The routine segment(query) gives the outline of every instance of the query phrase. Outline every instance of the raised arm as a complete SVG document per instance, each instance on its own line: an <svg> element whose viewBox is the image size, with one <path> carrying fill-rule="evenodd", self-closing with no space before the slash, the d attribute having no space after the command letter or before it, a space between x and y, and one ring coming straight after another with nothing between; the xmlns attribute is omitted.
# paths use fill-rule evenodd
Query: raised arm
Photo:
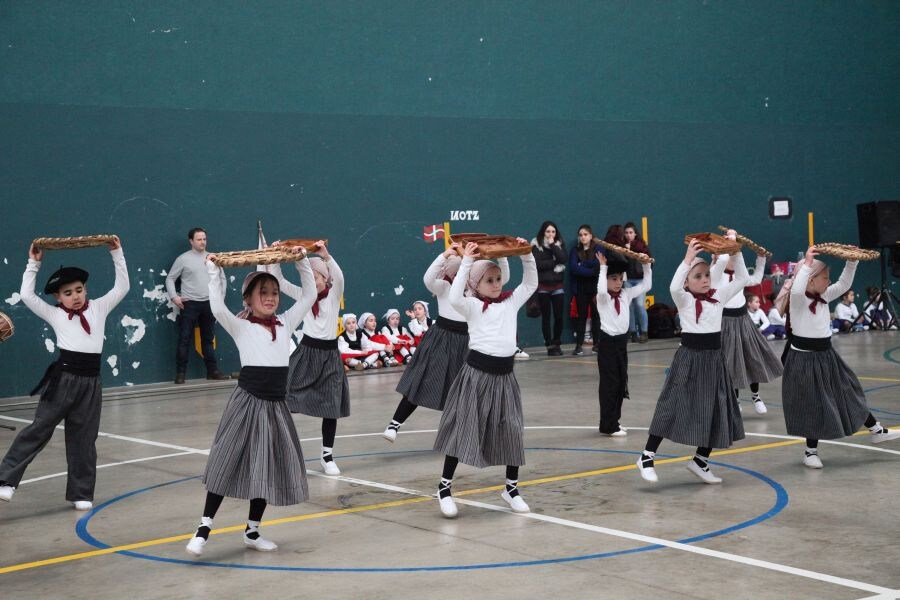
<svg viewBox="0 0 900 600"><path fill-rule="evenodd" d="M32 312L45 321L49 322L56 308L49 304L35 294L35 283L38 271L40 270L43 251L31 245L29 252L29 259L25 270L23 274L22 284L20 290L20 296L22 301Z"/></svg>
<svg viewBox="0 0 900 600"><path fill-rule="evenodd" d="M501 285L505 285L509 282L511 277L509 263L507 257L499 257L497 261L501 274Z"/></svg>
<svg viewBox="0 0 900 600"><path fill-rule="evenodd" d="M208 286L210 306L212 312L219 324L234 338L240 330L242 321L228 310L225 304L222 292L221 280L224 279L224 271L207 259L206 265L209 276L209 282Z"/></svg>
<svg viewBox="0 0 900 600"><path fill-rule="evenodd" d="M689 303L692 298L691 294L685 290L685 286L686 280L691 268L692 263L701 249L700 244L696 240L692 239L689 244L683 261L679 264L677 269L670 284L670 293L676 306L682 307Z"/></svg>
<svg viewBox="0 0 900 600"><path fill-rule="evenodd" d="M269 273L276 277L279 282L280 291L297 302L301 299L303 291L301 287L294 284L285 278L280 264L276 263L276 264L269 265ZM298 261L298 270L300 269L299 262L303 261Z"/></svg>
<svg viewBox="0 0 900 600"><path fill-rule="evenodd" d="M283 317L286 321L285 325L289 331L294 331L304 319L315 301L317 295L314 274L308 260L305 258L295 263L301 282L300 295L292 307L284 313Z"/></svg>
<svg viewBox="0 0 900 600"><path fill-rule="evenodd" d="M130 283L123 251L123 250L116 236L115 247L110 247L110 253L114 264L115 276L114 286L108 293L97 299L98 308L102 310L107 314L126 296L130 288Z"/></svg>
<svg viewBox="0 0 900 600"><path fill-rule="evenodd" d="M450 289L448 298L452 307L463 316L468 316L468 306L467 299L464 294L470 271L475 259L470 255L466 255L462 260L459 270Z"/></svg>
<svg viewBox="0 0 900 600"><path fill-rule="evenodd" d="M521 260L523 265L523 280L516 288L513 293L511 300L518 306L522 306L528 300L538 287L538 275L533 255L529 254L521 256Z"/></svg>
<svg viewBox="0 0 900 600"><path fill-rule="evenodd" d="M750 277L745 264L742 253L739 250L734 256L734 279L730 282L726 282L718 291L719 298L726 302L735 295L742 292Z"/></svg>
<svg viewBox="0 0 900 600"><path fill-rule="evenodd" d="M766 259L765 255L758 255L755 262L753 275L752 273L745 287L748 286L758 285L761 283L765 273L765 269Z"/></svg>
<svg viewBox="0 0 900 600"><path fill-rule="evenodd" d="M450 286L448 282L440 278L440 274L446 262L445 254L441 253L435 259L426 271L423 277L423 282L426 288L433 294L437 296L448 291Z"/></svg>
<svg viewBox="0 0 900 600"><path fill-rule="evenodd" d="M332 293L335 293L337 298L340 298L344 293L345 283L342 271L334 257L329 255L330 260L328 262L329 273L332 279Z"/></svg>
<svg viewBox="0 0 900 600"><path fill-rule="evenodd" d="M649 291L652 286L652 268L650 263L641 265L643 266L643 277L640 284L626 289L626 293L629 300L637 297Z"/></svg>
<svg viewBox="0 0 900 600"><path fill-rule="evenodd" d="M725 254L720 255L713 255L710 259L715 259L710 267L710 275L712 284L714 287L718 285L723 276L728 263L729 255Z"/></svg>
<svg viewBox="0 0 900 600"><path fill-rule="evenodd" d="M847 261L838 281L828 287L823 297L828 303L836 299L843 295L852 285L855 276L855 272L858 265L858 261Z"/></svg>

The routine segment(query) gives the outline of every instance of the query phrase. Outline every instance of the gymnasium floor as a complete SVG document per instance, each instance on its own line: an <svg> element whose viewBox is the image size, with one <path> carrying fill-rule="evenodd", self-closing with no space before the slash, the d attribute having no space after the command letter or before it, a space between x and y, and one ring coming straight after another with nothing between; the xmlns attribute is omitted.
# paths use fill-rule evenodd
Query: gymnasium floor
<svg viewBox="0 0 900 600"><path fill-rule="evenodd" d="M350 376L353 415L339 422L335 455L344 475L329 479L318 473L319 420L295 416L309 466L311 501L295 507L269 507L262 532L281 546L274 554L245 550L240 540L248 502L226 499L202 560L192 559L183 548L199 519L205 492L198 478L232 383L198 382L107 390L102 414L97 495L93 512L78 514L64 501L65 467L63 436L59 433L33 463L11 503L0 503L0 584L4 598L244 598L262 594L278 598L656 598L792 598L847 599L900 597L900 529L897 525L900 441L873 446L864 434L819 446L825 469L816 472L801 466L803 443L784 435L779 382L761 387L770 413L758 416L748 402L742 402L747 438L728 451L714 453L714 470L725 480L721 486L704 485L683 467L692 449L665 441L659 451L673 459L658 461L659 484L643 483L634 467L677 339L630 346L630 394L622 412L627 438L600 437L597 432L596 367L593 356L548 359L538 350L515 367L525 401L527 464L521 471L521 490L533 513L513 515L499 496L503 467L478 470L461 464L453 484L461 515L455 520L442 519L433 498L443 458L430 451L440 414L422 408L410 418L393 446L379 437L400 398L393 392L400 371ZM873 413L886 425L900 425L900 332L872 332L835 337L835 346L860 377ZM0 423L22 426L35 405L19 397L0 401ZM0 429L0 447L4 452L15 434Z"/></svg>

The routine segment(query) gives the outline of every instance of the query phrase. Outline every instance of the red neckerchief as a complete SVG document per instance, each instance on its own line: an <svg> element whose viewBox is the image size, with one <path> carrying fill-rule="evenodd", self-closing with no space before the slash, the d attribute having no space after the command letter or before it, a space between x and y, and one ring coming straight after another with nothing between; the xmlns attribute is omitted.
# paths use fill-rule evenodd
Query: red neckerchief
<svg viewBox="0 0 900 600"><path fill-rule="evenodd" d="M736 271L732 270L726 269L725 268L724 273L728 275L729 279L729 283L733 281L734 272Z"/></svg>
<svg viewBox="0 0 900 600"><path fill-rule="evenodd" d="M83 306L79 309L75 310L67 308L60 303L59 302L56 306L64 310L68 315L69 320L72 320L74 316L78 315L81 325L86 333L90 335L91 331L89 323L83 313L89 307L89 300L86 300Z"/></svg>
<svg viewBox="0 0 900 600"><path fill-rule="evenodd" d="M704 294L701 294L690 292L695 299L696 322L699 323L699 319L702 312L702 301L706 301L712 304L717 304L718 300L714 299L713 296L717 289L711 289Z"/></svg>
<svg viewBox="0 0 900 600"><path fill-rule="evenodd" d="M251 314L247 318L248 322L259 324L265 326L270 330L272 337L272 341L276 341L276 326L282 326L283 324L274 316L266 318L260 318Z"/></svg>
<svg viewBox="0 0 900 600"><path fill-rule="evenodd" d="M614 307L617 314L620 314L620 299L621 293L621 289L619 292L608 291L609 296L614 299Z"/></svg>
<svg viewBox="0 0 900 600"><path fill-rule="evenodd" d="M312 307L312 311L314 318L317 318L320 311L319 306L319 301L327 297L330 291L330 287L326 287L321 293L317 294L316 300Z"/></svg>
<svg viewBox="0 0 900 600"><path fill-rule="evenodd" d="M819 293L811 293L808 291L804 293L807 298L812 300L809 306L809 308L813 314L816 314L817 304L819 303L824 304L828 303L823 299Z"/></svg>
<svg viewBox="0 0 900 600"><path fill-rule="evenodd" d="M483 305L482 312L485 312L490 304L502 302L511 296L513 292L511 291L502 291L497 298L484 298L480 296L476 296L483 301Z"/></svg>

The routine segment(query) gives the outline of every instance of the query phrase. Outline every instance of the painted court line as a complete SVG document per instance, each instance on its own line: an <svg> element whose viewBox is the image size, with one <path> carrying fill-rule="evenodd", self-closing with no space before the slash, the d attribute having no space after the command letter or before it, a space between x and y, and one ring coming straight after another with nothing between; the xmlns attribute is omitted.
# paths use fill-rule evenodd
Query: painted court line
<svg viewBox="0 0 900 600"><path fill-rule="evenodd" d="M181 456L196 454L196 452L179 452L175 453L145 457L123 461L99 465L95 468L100 469L123 465ZM58 477L67 476L68 472L60 472L21 481L19 485L27 484Z"/></svg>

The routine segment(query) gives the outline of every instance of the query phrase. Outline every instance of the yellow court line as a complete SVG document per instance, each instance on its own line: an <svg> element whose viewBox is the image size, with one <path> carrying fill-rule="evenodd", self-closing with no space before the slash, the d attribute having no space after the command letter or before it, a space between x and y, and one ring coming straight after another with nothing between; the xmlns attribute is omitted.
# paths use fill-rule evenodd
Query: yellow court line
<svg viewBox="0 0 900 600"><path fill-rule="evenodd" d="M8 573L84 559L191 539L192 533L139 542L14 565L0 568L0 574ZM303 521L326 517L363 512L432 501L433 497L427 496L325 511L265 521L261 525L269 526ZM627 465L555 476L519 482L520 487L550 483L630 470L636 468L636 464L632 463ZM744 453L804 443L804 439L798 439L712 452L712 456ZM454 496L468 496L476 494L497 491L505 487L500 485L454 492ZM210 533L214 535L242 531L246 526L242 524L216 529ZM693 455L680 457L658 460L654 463L659 465L690 460ZM853 435L861 435L869 432L860 432Z"/></svg>

